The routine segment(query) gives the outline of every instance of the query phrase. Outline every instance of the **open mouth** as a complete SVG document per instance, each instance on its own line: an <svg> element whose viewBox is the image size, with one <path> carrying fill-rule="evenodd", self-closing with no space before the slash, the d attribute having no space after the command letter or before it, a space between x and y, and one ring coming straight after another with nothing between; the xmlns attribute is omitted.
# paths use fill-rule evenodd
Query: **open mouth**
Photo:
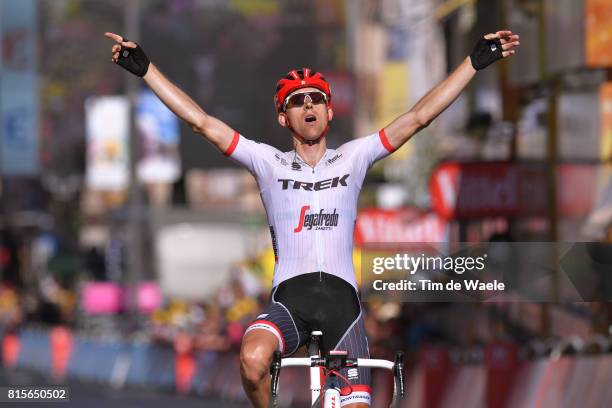
<svg viewBox="0 0 612 408"><path fill-rule="evenodd" d="M308 123L311 123L317 121L316 116L312 115L308 115L305 117L305 121Z"/></svg>

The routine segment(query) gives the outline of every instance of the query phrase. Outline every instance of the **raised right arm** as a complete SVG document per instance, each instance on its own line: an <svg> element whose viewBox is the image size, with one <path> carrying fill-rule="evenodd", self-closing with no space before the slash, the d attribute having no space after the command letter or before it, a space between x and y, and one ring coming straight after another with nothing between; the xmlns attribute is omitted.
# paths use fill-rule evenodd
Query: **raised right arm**
<svg viewBox="0 0 612 408"><path fill-rule="evenodd" d="M112 48L112 61L134 74L142 77L150 88L169 109L190 126L195 133L199 134L208 140L222 152L226 152L231 144L234 136L234 130L220 120L206 113L195 101L163 75L154 64L150 63L143 50L135 43L119 35L108 32L104 35L117 43Z"/></svg>

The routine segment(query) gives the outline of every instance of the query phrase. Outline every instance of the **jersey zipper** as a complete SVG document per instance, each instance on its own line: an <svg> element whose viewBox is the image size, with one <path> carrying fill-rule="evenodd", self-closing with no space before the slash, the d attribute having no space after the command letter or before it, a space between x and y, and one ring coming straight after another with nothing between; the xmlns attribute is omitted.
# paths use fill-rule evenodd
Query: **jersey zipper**
<svg viewBox="0 0 612 408"><path fill-rule="evenodd" d="M321 231L316 229L313 232L315 236L315 248L317 260L317 267L319 274L320 282L322 282L322 273L324 268L324 264L322 243L320 237ZM313 184L316 183L316 172L315 170L318 163L314 166L310 166L306 161L300 159L301 162L311 168L311 181ZM320 205L319 196L317 192L313 192L313 203L315 211L321 211ZM320 163L324 161L327 155L327 149L323 156L319 162ZM294 161L296 161L299 156L298 156L296 151L294 151Z"/></svg>
<svg viewBox="0 0 612 408"><path fill-rule="evenodd" d="M317 267L319 274L320 282L322 282L322 274L324 267L323 251L322 244L321 235L322 231L318 229L314 231L315 237L315 244L317 260ZM313 198L314 207L317 212L321 211L320 204L319 195L317 192L313 192L314 197ZM315 178L316 174L314 166L312 169L311 180L314 184L316 182Z"/></svg>

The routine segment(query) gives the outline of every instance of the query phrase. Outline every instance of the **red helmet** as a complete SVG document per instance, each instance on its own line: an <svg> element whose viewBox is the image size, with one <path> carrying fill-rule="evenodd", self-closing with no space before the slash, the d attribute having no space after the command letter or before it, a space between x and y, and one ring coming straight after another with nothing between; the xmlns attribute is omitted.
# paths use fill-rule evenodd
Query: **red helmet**
<svg viewBox="0 0 612 408"><path fill-rule="evenodd" d="M274 101L277 112L280 113L283 108L283 104L287 96L296 90L303 88L310 87L316 88L325 93L327 97L328 105L331 103L331 89L329 84L321 74L308 68L302 68L304 69L290 71L286 76L277 82L276 91L274 97Z"/></svg>

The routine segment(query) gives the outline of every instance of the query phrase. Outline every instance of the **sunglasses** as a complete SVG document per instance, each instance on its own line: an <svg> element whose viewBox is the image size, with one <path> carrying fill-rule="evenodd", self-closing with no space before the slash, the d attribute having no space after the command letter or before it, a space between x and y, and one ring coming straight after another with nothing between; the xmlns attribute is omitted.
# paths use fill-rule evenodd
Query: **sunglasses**
<svg viewBox="0 0 612 408"><path fill-rule="evenodd" d="M301 107L306 103L310 102L314 105L325 103L327 102L327 96L323 92L319 91L312 91L310 92L298 93L291 96L285 100L283 107L283 111L288 108Z"/></svg>

